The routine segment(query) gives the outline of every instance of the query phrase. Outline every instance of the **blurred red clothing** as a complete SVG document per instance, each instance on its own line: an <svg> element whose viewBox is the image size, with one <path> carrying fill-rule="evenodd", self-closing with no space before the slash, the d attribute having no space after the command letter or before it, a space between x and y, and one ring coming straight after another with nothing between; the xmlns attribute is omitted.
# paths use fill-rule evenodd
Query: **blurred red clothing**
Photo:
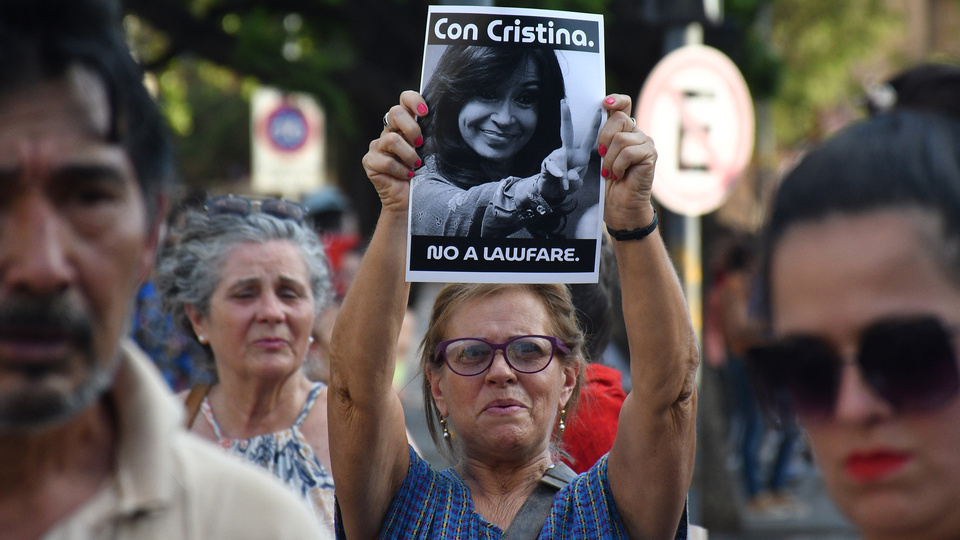
<svg viewBox="0 0 960 540"><path fill-rule="evenodd" d="M597 364L588 364L585 369L585 380L581 389L579 406L574 415L566 420L566 428L563 438L563 447L571 458L562 460L577 473L585 472L601 457L609 451L612 446L617 429L620 410L626 396L621 384L621 373L614 368Z"/></svg>
<svg viewBox="0 0 960 540"><path fill-rule="evenodd" d="M344 277L342 271L342 262L345 254L359 246L361 242L360 236L355 233L346 233L334 231L325 231L319 235L331 268L333 287L338 298L343 298L350 283Z"/></svg>

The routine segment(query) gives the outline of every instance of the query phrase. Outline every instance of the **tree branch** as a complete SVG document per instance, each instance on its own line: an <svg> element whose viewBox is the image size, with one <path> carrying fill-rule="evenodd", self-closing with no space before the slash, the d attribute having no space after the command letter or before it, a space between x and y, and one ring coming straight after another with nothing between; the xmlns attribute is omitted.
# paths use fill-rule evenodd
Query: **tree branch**
<svg viewBox="0 0 960 540"><path fill-rule="evenodd" d="M171 45L171 49L179 52L191 51L216 63L233 67L237 43L235 38L224 32L218 19L198 19L181 5L174 2L159 2L155 0L126 0L126 7L129 12L136 15L167 35Z"/></svg>
<svg viewBox="0 0 960 540"><path fill-rule="evenodd" d="M242 15L258 9L266 9L279 15L284 15L292 13L296 13L315 22L319 21L336 26L344 23L341 9L337 9L317 1L305 2L301 0L273 0L266 2L259 0L234 0L222 2L218 5L211 8L206 14L207 18L217 20L221 17L230 14Z"/></svg>

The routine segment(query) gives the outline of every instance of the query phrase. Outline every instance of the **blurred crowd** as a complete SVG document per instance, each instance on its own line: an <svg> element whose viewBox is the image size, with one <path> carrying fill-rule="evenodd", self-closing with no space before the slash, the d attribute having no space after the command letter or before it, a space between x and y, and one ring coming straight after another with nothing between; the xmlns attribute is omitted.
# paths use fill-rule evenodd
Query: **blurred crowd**
<svg viewBox="0 0 960 540"><path fill-rule="evenodd" d="M0 1L0 539L200 538L704 538L688 499L695 461L699 375L719 381L725 460L744 514L804 520L813 509L795 493L798 482L815 469L836 506L866 540L960 539L960 364L956 334L960 323L960 65L945 63L912 66L868 95L866 116L812 147L780 182L760 235L726 234L714 251L699 344L651 194L658 151L637 125L629 95L604 96L594 124L598 137L574 142L569 106L538 103L538 89L560 72L551 51L458 46L450 53L482 89L452 90L443 72L424 93L403 91L361 163L382 204L374 235L362 237L351 202L334 186L325 186L299 200L231 193L189 193L172 203L173 157L161 116L127 47L117 5L108 0ZM605 180L604 222L597 284L488 283L410 284L404 278L412 186L422 181L457 200L447 223L429 211L420 217L430 226L530 239L563 233L576 193L595 171ZM561 136L533 135L539 119L550 116ZM502 141L515 138L543 147L543 157ZM451 147L442 153L431 136L446 129ZM456 158L476 157L470 171ZM460 202L487 201L464 212Z"/></svg>

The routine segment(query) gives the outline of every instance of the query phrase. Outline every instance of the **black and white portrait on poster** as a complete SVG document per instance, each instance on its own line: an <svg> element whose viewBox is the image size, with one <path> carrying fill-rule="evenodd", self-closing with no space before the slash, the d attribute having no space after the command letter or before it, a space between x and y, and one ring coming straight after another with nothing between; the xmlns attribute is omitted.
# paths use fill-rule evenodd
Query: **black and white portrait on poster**
<svg viewBox="0 0 960 540"><path fill-rule="evenodd" d="M425 138L419 150L423 163L411 181L407 279L411 281L508 282L596 282L602 222L602 187L596 141L603 119L601 101L605 94L602 16L558 11L500 8L431 6L428 16L421 89L430 111L419 121Z"/></svg>

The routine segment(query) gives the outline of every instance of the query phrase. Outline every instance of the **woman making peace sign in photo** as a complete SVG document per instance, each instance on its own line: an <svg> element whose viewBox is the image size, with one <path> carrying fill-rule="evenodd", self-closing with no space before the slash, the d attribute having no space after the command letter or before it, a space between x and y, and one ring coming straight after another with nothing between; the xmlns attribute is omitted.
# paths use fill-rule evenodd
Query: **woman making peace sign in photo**
<svg viewBox="0 0 960 540"><path fill-rule="evenodd" d="M410 224L413 235L489 237L570 237L583 210L576 200L590 164L590 151L595 145L601 117L598 110L589 129L584 131L583 141L575 141L572 113L566 103L563 78L556 53L547 49L518 49L505 47L449 46L444 52L422 95L432 111L421 122L422 166L414 173L411 192L414 211Z"/></svg>

